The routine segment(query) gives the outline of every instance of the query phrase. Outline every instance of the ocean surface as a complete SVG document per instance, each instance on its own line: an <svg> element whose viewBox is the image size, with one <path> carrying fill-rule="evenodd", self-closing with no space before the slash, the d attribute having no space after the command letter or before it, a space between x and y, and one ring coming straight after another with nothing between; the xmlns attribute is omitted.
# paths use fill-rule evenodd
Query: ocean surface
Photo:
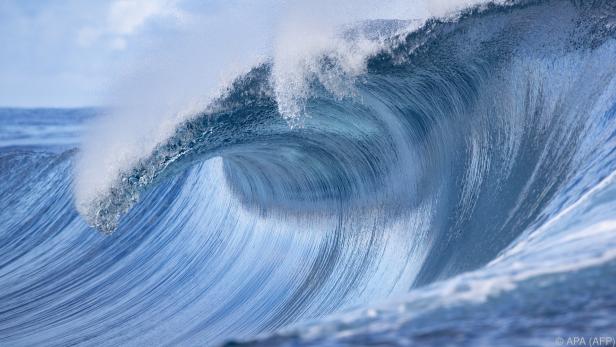
<svg viewBox="0 0 616 347"><path fill-rule="evenodd" d="M434 18L418 24L412 21L368 21L345 29L339 38L346 48L370 45L360 68L349 68L349 59L337 51L322 54L284 89L281 69L267 59L233 81L217 99L152 137L150 146L116 141L118 135L95 125L113 109L0 109L0 346L221 346L503 346L616 345L616 1L506 1L473 7L446 18Z"/></svg>

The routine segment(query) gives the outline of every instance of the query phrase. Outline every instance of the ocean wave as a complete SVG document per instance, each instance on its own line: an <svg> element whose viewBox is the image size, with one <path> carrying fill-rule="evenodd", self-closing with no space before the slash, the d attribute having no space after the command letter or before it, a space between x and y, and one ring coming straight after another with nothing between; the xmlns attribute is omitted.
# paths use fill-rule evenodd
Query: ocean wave
<svg viewBox="0 0 616 347"><path fill-rule="evenodd" d="M194 345L219 343L232 338L254 345L353 345L363 342L440 344L439 331L471 344L510 341L550 345L546 337L562 327L573 333L598 332L607 326L600 318L580 322L568 313L578 308L582 291L594 291L600 317L609 316L611 294L602 277L614 275L614 173L616 169L616 9L611 1L547 1L492 3L470 8L451 17L424 21L369 21L345 28L334 41L301 60L290 51L292 64L281 67L273 57L237 78L220 96L199 111L173 121L134 157L122 158L122 143L109 143L104 134L78 151L43 151L34 148L4 149L0 156L0 180L12 183L1 187L0 220L5 230L0 269L0 344L141 344ZM531 315L547 330L512 336ZM470 328L488 325L499 331L481 341ZM102 150L119 161L114 167L96 155ZM544 305L528 298L543 296L554 295ZM92 233L84 221L109 236ZM576 275L586 284L574 284ZM453 323L464 319L466 328Z"/></svg>

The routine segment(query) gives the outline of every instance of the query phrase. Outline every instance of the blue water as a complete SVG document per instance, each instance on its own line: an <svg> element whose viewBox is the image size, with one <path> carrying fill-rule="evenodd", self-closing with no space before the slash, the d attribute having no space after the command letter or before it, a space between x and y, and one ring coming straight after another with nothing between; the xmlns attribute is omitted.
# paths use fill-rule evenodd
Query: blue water
<svg viewBox="0 0 616 347"><path fill-rule="evenodd" d="M321 77L339 66L335 56L323 56L321 70L310 82L311 94L304 101L300 124L291 124L282 114L271 82L272 62L264 62L236 80L212 106L177 125L171 134L89 199L82 199L83 171L97 158L82 156L91 122L107 116L108 109L0 109L0 346L52 345L161 345L350 346L371 345L468 346L554 346L573 337L615 339L616 335L616 102L616 5L611 1L526 1L469 9L454 18L429 20L420 29L402 34L383 29L400 25L381 21L362 27L388 36L384 47L368 59L365 73L350 80L352 92L344 97L333 94Z"/></svg>

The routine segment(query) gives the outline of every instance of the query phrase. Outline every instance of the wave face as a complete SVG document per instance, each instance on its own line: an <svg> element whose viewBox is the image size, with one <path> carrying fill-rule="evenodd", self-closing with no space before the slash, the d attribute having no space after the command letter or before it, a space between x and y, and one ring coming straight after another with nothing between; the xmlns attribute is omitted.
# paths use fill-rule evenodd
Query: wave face
<svg viewBox="0 0 616 347"><path fill-rule="evenodd" d="M85 195L80 190L89 182L79 168L85 166L76 134L93 110L69 111L34 110L28 115L5 109L0 117L0 238L0 345L145 345L209 345L231 340L248 345L349 345L374 344L553 345L557 336L613 335L616 298L612 289L616 273L616 6L610 1L527 1L470 8L454 18L429 20L415 31L404 31L405 21L363 23L343 36L350 41L358 31L378 32L378 48L365 57L364 68L351 73L338 55L323 55L304 81L310 91L293 100L296 119L284 113L274 62L264 62L236 80L226 92L203 111L180 123L156 148ZM43 119L56 130L44 133L55 141L40 142Z"/></svg>

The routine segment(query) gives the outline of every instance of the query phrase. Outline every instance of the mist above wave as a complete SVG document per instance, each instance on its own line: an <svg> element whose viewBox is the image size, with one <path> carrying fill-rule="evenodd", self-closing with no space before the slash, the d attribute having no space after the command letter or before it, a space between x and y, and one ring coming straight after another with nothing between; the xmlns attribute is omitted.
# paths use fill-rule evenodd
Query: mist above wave
<svg viewBox="0 0 616 347"><path fill-rule="evenodd" d="M353 81L365 71L368 58L389 45L387 41L397 33L414 29L428 17L447 13L477 1L391 1L355 1L332 3L325 1L288 3L275 1L259 4L241 3L225 8L216 16L206 15L185 19L181 38L159 42L142 53L132 72L121 78L110 90L108 100L109 106L107 114L92 123L85 137L76 169L75 196L78 210L85 215L95 200L108 193L111 187L120 184L121 176L153 152L157 146L173 135L180 124L204 112L227 93L232 81L265 61L271 62L272 70L270 82L280 115L292 126L301 126L303 109L315 80L338 98L353 96ZM370 19L397 19L375 25Z"/></svg>

